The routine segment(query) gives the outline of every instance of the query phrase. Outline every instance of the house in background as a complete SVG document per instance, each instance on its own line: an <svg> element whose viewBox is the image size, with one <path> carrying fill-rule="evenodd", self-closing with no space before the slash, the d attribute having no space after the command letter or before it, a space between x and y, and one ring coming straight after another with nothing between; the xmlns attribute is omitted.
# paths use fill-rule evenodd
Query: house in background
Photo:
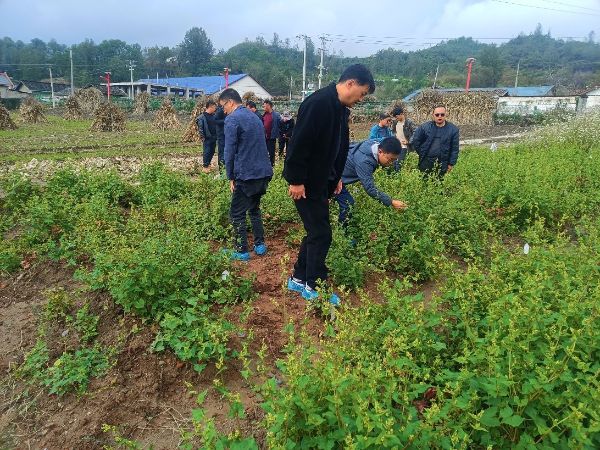
<svg viewBox="0 0 600 450"><path fill-rule="evenodd" d="M540 113L545 113L557 110L562 110L574 113L582 111L590 107L582 104L582 99L578 96L556 96L556 86L543 85L543 86L502 87L492 88L471 88L468 92L483 92L493 94L497 99L497 108L496 112L499 114L509 114L530 115ZM444 94L460 93L465 91L464 88L439 88L434 91ZM409 104L414 101L423 90L419 89L406 96L403 100Z"/></svg>
<svg viewBox="0 0 600 450"><path fill-rule="evenodd" d="M43 103L50 104L52 103L52 84L49 82L43 81L21 80L30 90L33 96L39 101ZM70 85L65 83L59 82L54 82L53 85L55 95L55 99L58 99L57 92L62 91L66 89L70 89Z"/></svg>
<svg viewBox="0 0 600 450"><path fill-rule="evenodd" d="M225 78L222 76L202 76L196 77L141 79L132 83L130 82L123 82L111 83L111 86L120 87L130 95L132 87L135 95L143 92L147 92L154 96L169 95L173 95L188 98L193 98L203 94L208 96L220 93L225 89ZM272 98L272 95L253 78L247 74L230 74L228 78L228 87L237 90L241 96L248 92L252 92L258 97L264 99Z"/></svg>
<svg viewBox="0 0 600 450"><path fill-rule="evenodd" d="M521 87L507 87L485 88L470 88L468 92L484 92L493 94L499 97L551 97L555 95L556 90L555 86L525 86ZM436 88L435 91L444 94L465 92L465 88ZM419 89L402 98L404 102L411 102L425 89Z"/></svg>
<svg viewBox="0 0 600 450"><path fill-rule="evenodd" d="M600 109L600 87L596 87L592 89L589 89L583 93L582 93L580 97L581 103L580 109L583 110Z"/></svg>
<svg viewBox="0 0 600 450"><path fill-rule="evenodd" d="M13 82L9 76L6 72L0 72L0 98L5 99L21 99L31 95L32 91L22 82Z"/></svg>

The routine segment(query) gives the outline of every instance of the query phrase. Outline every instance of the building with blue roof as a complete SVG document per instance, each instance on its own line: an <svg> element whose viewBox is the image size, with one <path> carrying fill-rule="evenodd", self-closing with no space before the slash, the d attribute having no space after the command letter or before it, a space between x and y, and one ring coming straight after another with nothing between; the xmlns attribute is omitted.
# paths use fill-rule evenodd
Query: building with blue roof
<svg viewBox="0 0 600 450"><path fill-rule="evenodd" d="M470 88L468 92L489 92L501 97L546 97L555 95L555 86L525 86L521 87L509 87L487 88ZM446 93L455 93L464 92L465 88L436 88L435 91L443 94ZM424 89L419 89L402 98L404 102L413 102L416 98Z"/></svg>
<svg viewBox="0 0 600 450"><path fill-rule="evenodd" d="M136 95L142 92L147 92L154 96L169 95L180 96L186 98L193 98L202 95L214 95L224 91L226 82L225 78L222 74L221 76L206 76L190 77L168 78L149 78L141 79L132 83L126 82L111 83L111 86L117 86L125 90L130 97L132 93ZM228 79L228 87L237 90L241 96L250 91L251 91L258 97L263 99L272 98L272 95L253 78L248 74L229 74Z"/></svg>

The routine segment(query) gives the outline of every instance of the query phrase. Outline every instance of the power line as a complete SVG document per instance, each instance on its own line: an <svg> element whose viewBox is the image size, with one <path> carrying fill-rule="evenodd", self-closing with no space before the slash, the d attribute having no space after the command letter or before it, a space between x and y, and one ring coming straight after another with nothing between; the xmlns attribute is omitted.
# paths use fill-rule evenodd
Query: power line
<svg viewBox="0 0 600 450"><path fill-rule="evenodd" d="M527 4L514 2L506 0L490 0L498 3L503 3L512 5L528 7L531 8L547 10L559 12L564 12L573 14L591 16L589 15L596 16L600 16L600 14L595 14L587 12L553 8Z"/></svg>
<svg viewBox="0 0 600 450"><path fill-rule="evenodd" d="M365 39L375 39L375 42L383 42L383 40L395 40L399 42L407 41L411 40L419 43L425 40L450 40L462 38L469 38L475 40L509 40L514 39L518 36L502 37L479 37L463 36L441 37L424 37L420 38L410 37L388 36L376 36L354 35L330 34L325 34L333 40L358 41L362 41ZM554 39L584 39L587 37L581 36L559 36Z"/></svg>
<svg viewBox="0 0 600 450"><path fill-rule="evenodd" d="M570 3L572 4L557 1L549 0L545 0L546 3L551 3L570 7L577 8L589 11L598 12L600 13L599 9L590 8Z"/></svg>

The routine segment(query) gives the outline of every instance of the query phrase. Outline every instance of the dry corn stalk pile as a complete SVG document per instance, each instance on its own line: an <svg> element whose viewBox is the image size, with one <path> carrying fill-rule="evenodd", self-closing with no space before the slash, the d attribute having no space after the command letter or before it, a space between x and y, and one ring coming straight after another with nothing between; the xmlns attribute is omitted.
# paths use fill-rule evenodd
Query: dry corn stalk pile
<svg viewBox="0 0 600 450"><path fill-rule="evenodd" d="M32 97L27 97L21 104L19 110L21 116L24 122L34 124L40 122L48 122L43 111L43 105Z"/></svg>
<svg viewBox="0 0 600 450"><path fill-rule="evenodd" d="M138 94L135 100L133 115L143 115L149 112L149 108L148 104L150 96L147 92L143 92Z"/></svg>
<svg viewBox="0 0 600 450"><path fill-rule="evenodd" d="M200 135L198 127L197 122L198 117L204 112L205 108L206 101L206 97L203 96L197 100L196 104L192 112L191 112L187 127L182 138L182 142L193 142L198 143L202 141L202 137Z"/></svg>
<svg viewBox="0 0 600 450"><path fill-rule="evenodd" d="M84 114L90 115L94 115L97 108L101 105L104 100L104 97L100 90L96 88L91 87L91 88L82 89L76 92L74 96L78 103L80 108Z"/></svg>
<svg viewBox="0 0 600 450"><path fill-rule="evenodd" d="M125 131L125 114L121 108L116 105L106 102L104 102L96 109L94 121L91 128L92 131Z"/></svg>
<svg viewBox="0 0 600 450"><path fill-rule="evenodd" d="M65 103L66 112L65 110L64 118L68 120L77 120L83 118L83 113L79 104L78 100L73 96L69 96Z"/></svg>
<svg viewBox="0 0 600 450"><path fill-rule="evenodd" d="M438 105L443 105L446 107L449 120L454 123L460 125L493 125L493 115L497 108L497 96L491 93L481 92L471 92L447 93L443 94L432 90L426 90L419 94L414 102L414 121L421 123L431 119L431 114L434 107Z"/></svg>
<svg viewBox="0 0 600 450"><path fill-rule="evenodd" d="M162 131L179 129L181 125L177 116L176 111L173 106L170 98L165 98L162 103L161 107L157 112L154 119L153 123L153 127Z"/></svg>
<svg viewBox="0 0 600 450"><path fill-rule="evenodd" d="M259 100L259 99L256 94L252 91L248 91L242 96L243 104L244 104L248 101L252 101L258 104Z"/></svg>
<svg viewBox="0 0 600 450"><path fill-rule="evenodd" d="M7 109L1 104L0 105L0 130L12 130L17 129L16 125L10 117L10 115Z"/></svg>

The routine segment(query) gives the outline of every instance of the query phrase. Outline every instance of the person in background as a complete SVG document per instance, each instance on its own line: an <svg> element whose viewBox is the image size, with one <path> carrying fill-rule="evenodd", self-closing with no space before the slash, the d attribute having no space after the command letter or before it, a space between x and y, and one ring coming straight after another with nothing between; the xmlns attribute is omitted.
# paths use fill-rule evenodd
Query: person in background
<svg viewBox="0 0 600 450"><path fill-rule="evenodd" d="M253 101L250 100L246 102L246 107L252 111L261 121L262 123L262 116L258 110L257 109L256 103Z"/></svg>
<svg viewBox="0 0 600 450"><path fill-rule="evenodd" d="M274 111L272 101L268 99L263 102L264 112L262 117L265 133L265 139L271 163L271 166L274 166L275 160L275 154L276 140L279 136L279 126L281 117L278 112Z"/></svg>
<svg viewBox="0 0 600 450"><path fill-rule="evenodd" d="M215 119L217 134L218 160L219 170L220 172L224 165L224 153L225 141L224 126L225 114L222 107L219 106L215 113Z"/></svg>
<svg viewBox="0 0 600 450"><path fill-rule="evenodd" d="M447 121L445 106L440 105L433 107L432 120L425 123L418 127L414 133L410 142L419 156L418 169L427 177L434 175L441 179L447 173L451 171L457 162L459 151L459 131L458 127Z"/></svg>
<svg viewBox="0 0 600 450"><path fill-rule="evenodd" d="M252 111L242 106L242 101L238 92L231 88L227 88L219 95L219 102L226 115L224 127L225 135L225 148L224 152L226 175L230 182L230 188L232 195L230 210L230 217L233 225L236 241L236 248L231 254L232 259L246 261L250 259L247 235L246 216L250 217L254 239L254 250L256 255L264 255L267 251L260 207L261 198L266 192L268 184L272 177L273 171L271 167L264 137L264 129L261 122Z"/></svg>
<svg viewBox="0 0 600 450"><path fill-rule="evenodd" d="M408 206L403 201L391 198L388 194L378 189L373 178L373 174L378 167L391 167L398 158L402 149L400 142L394 137L388 137L379 142L375 140L368 140L354 144L349 151L341 180L343 184L341 192L335 198L340 207L339 222L344 227L348 225L350 210L354 203L354 199L345 186L359 182L369 196L379 201L386 206L390 206L398 210L403 210Z"/></svg>
<svg viewBox="0 0 600 450"><path fill-rule="evenodd" d="M346 162L349 146L349 109L370 93L374 92L375 86L372 74L364 65L354 64L345 69L337 83L332 83L308 96L300 105L294 130L286 154L283 176L289 184L288 194L293 200L307 234L302 240L292 276L288 280L288 289L301 294L304 299L315 300L319 295L316 289L319 282L326 282L328 277L326 259L332 240L332 230L329 218L329 198L340 193L342 189L341 177ZM340 304L340 298L333 293L328 302L334 305Z"/></svg>
<svg viewBox="0 0 600 450"><path fill-rule="evenodd" d="M210 165L215 152L215 149L217 141L217 128L215 120L215 112L217 108L217 103L213 100L207 100L205 107L205 111L198 117L197 122L199 132L203 139L203 173L210 173Z"/></svg>
<svg viewBox="0 0 600 450"><path fill-rule="evenodd" d="M292 135L293 130L295 122L290 112L285 110L282 115L279 130L279 158L282 159L284 158L285 150L287 146Z"/></svg>
<svg viewBox="0 0 600 450"><path fill-rule="evenodd" d="M378 124L373 125L370 131L369 139L376 140L379 142L388 137L392 137L393 134L390 128L391 122L391 116L386 113L381 113L379 116L379 120Z"/></svg>
<svg viewBox="0 0 600 450"><path fill-rule="evenodd" d="M399 172L407 155L410 150L410 141L415 130L416 126L413 121L407 118L405 109L402 107L395 107L392 112L394 119L392 126L396 138L400 141L402 148L400 155L394 164L394 169Z"/></svg>

